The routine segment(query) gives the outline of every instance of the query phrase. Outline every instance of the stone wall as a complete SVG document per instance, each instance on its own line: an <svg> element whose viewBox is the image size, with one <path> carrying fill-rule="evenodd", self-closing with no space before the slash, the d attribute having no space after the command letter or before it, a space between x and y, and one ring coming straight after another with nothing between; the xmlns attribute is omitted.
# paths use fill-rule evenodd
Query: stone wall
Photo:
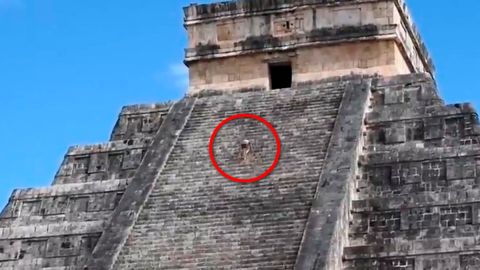
<svg viewBox="0 0 480 270"><path fill-rule="evenodd" d="M111 141L128 140L139 138L150 137L154 136L168 113L171 104L167 103L162 104L140 105L127 106L123 107L118 120L111 135Z"/></svg>
<svg viewBox="0 0 480 270"><path fill-rule="evenodd" d="M171 108L167 105L126 107L123 111L111 137L117 139L105 144L70 148L54 185L48 188L16 190L0 216L0 270L58 270L161 269L231 267L238 269L320 269L379 270L475 269L479 268L480 180L480 129L476 112L469 104L444 105L429 74L413 74L386 78L344 77L300 84L291 89L270 90L252 89L231 92L212 91L185 98ZM269 120L279 133L282 143L282 152L278 166L272 174L258 183L246 185L230 182L213 169L208 156L208 142L213 129L222 119L236 113L255 113ZM263 171L271 161L274 143L266 129L254 122L240 121L223 129L214 147L220 166L235 176L248 177ZM124 156L141 148L137 163L125 158L120 163L110 157L119 153ZM249 139L254 153L248 157L239 155L243 139Z"/></svg>
<svg viewBox="0 0 480 270"><path fill-rule="evenodd" d="M269 71L269 63L282 62L291 62L293 74L293 84L323 79L331 77L348 75L352 73L359 74L382 74L388 76L411 73L411 69L406 63L397 44L393 41L386 40L382 41L368 41L332 46L306 47L292 51L271 53L267 55L263 54L249 54L231 58L226 58L190 63L190 92L195 93L206 89L227 91L253 87L270 88Z"/></svg>
<svg viewBox="0 0 480 270"><path fill-rule="evenodd" d="M200 94L193 110L152 190L123 248L113 269L210 269L214 268L251 269L292 269L294 265L322 168L346 82L335 80L328 83L303 85L295 88L270 91L261 90L231 93ZM210 161L208 150L209 140L213 130L223 119L237 113L253 113L263 117L276 128L281 140L282 149L280 161L274 172L260 182L244 185L229 181L217 172ZM249 177L257 175L269 166L276 147L269 131L254 121L244 120L227 125L219 134L214 147L218 162L224 170L238 177ZM239 154L241 142L246 139L250 140L253 150L252 159L242 159Z"/></svg>
<svg viewBox="0 0 480 270"><path fill-rule="evenodd" d="M295 269L343 269L342 253L348 242L348 230L352 196L355 192L354 179L359 170L358 160L364 143L362 136L364 129L364 117L368 107L371 87L372 78L349 77L344 96L341 103L333 132L330 141L324 165L318 184L316 194L313 201L306 227L296 260Z"/></svg>
<svg viewBox="0 0 480 270"><path fill-rule="evenodd" d="M426 76L418 75L411 75L379 80L372 93L372 109L366 118L367 130L364 135L367 143L364 155L361 160L362 170L356 181L357 190L355 199L352 203L352 214L350 232L350 247L345 249L346 269L412 269L478 269L478 259L479 207L480 199L478 187L480 163L479 130L477 115L469 104L444 105L439 97L434 82Z"/></svg>
<svg viewBox="0 0 480 270"><path fill-rule="evenodd" d="M304 55L313 65L303 65L304 73L294 73L296 82L312 80L310 73L315 75L317 79L354 73L388 76L418 72L434 74L434 70L425 48L415 33L409 14L398 1L378 1L334 2L327 5L322 1L313 1L306 3L299 1L286 1L285 6L279 4L275 8L263 10L259 12L235 13L231 6L243 6L243 1L220 4L204 5L205 10L211 8L211 12L218 16L198 18L191 14L186 19L186 25L189 37L189 47L186 51L186 62L190 68L190 93L208 89L230 89L268 85L269 75L265 64L271 62L288 61L292 54ZM365 46L383 48L385 42L393 44L388 46L391 61L387 65L382 60L381 53L376 57L365 60L357 55L365 50ZM192 6L187 10L194 13L201 10L203 6ZM354 63L345 63L341 60L348 55ZM311 49L317 51L315 56L304 52ZM242 67L234 72L230 68L236 66ZM227 8L230 12L212 10L223 10L220 6ZM274 54L280 54L280 59L274 59ZM338 60L333 55L342 56ZM354 62L362 62L359 66ZM368 45L377 42L381 44Z"/></svg>
<svg viewBox="0 0 480 270"><path fill-rule="evenodd" d="M128 106L123 109L110 142L103 144L71 147L55 178L53 186L45 188L15 190L0 217L0 270L34 270L43 269L54 270L81 269L97 244L112 213L119 203L131 181L132 175L141 162L145 150L151 142L151 136L157 132L164 116L168 111L169 105L160 104L151 106Z"/></svg>
<svg viewBox="0 0 480 270"><path fill-rule="evenodd" d="M298 38L300 34L309 33L315 29L332 28L349 25L353 26L366 25L386 25L396 23L394 20L399 17L393 4L386 1L381 2L359 3L352 5L345 4L341 5L319 6L299 6L287 12L283 10L272 10L266 13L251 14L250 16L245 16L234 18L227 16L213 20L205 20L186 23L189 36L189 48L193 49L201 44L215 44L219 46L218 51L220 53L234 50L235 44L250 37L270 36L275 37Z"/></svg>

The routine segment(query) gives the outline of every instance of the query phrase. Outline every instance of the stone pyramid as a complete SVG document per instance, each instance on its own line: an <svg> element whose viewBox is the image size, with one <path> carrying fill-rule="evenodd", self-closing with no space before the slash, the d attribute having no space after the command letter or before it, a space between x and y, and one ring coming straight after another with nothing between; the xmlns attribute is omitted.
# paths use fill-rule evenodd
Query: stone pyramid
<svg viewBox="0 0 480 270"><path fill-rule="evenodd" d="M402 0L240 0L185 7L185 25L190 39L185 60L190 72L190 88L186 98L170 104L136 105L123 108L108 143L69 148L51 187L15 191L0 216L0 270L113 270L202 269L395 270L480 269L480 188L480 128L476 112L469 104L446 105L439 96L432 63ZM216 169L211 160L210 144L215 159L223 172L237 179L252 179L268 169L280 153L276 167L261 180L249 184L230 181ZM281 149L271 130L264 123L248 118L236 119L224 124L213 141L212 133L224 119L240 114L256 115L267 121L279 136Z"/></svg>

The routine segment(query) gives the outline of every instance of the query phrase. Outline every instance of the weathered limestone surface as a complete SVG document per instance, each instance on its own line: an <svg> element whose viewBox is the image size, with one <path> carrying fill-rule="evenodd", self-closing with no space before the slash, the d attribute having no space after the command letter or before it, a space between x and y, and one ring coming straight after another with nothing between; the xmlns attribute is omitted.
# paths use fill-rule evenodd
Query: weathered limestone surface
<svg viewBox="0 0 480 270"><path fill-rule="evenodd" d="M269 62L291 62L293 74L293 84L296 85L305 82L354 73L359 74L381 74L385 76L392 76L398 74L408 74L411 70L404 60L399 48L395 42L386 40L380 41L376 40L351 43L344 43L336 46L310 47L299 48L295 51L277 52L267 55L258 53L218 59L214 61L201 61L190 65L190 84L197 88L189 90L194 92L202 88L209 89L224 90L246 88L256 85L267 88L269 87ZM366 29L360 30L359 35L366 35Z"/></svg>
<svg viewBox="0 0 480 270"><path fill-rule="evenodd" d="M427 51L416 31L405 4L400 0L359 0L336 1L316 0L304 1L292 0L276 1L254 0L240 0L227 2L190 6L185 8L185 26L190 37L185 59L190 71L190 93L207 89L228 90L246 87L269 87L268 64L291 61L294 75L294 79L297 83L335 76L349 75L350 73L389 76L418 72L434 74L434 68ZM232 66L231 61L239 61ZM304 61L309 58L314 61Z"/></svg>
<svg viewBox="0 0 480 270"><path fill-rule="evenodd" d="M346 269L412 269L480 269L478 207L480 202L479 181L480 132L476 113L469 104L444 105L439 96L433 81L424 75L419 74L378 80L372 93L372 111L366 116L367 130L364 138L366 142L364 154L360 161L361 171L356 182L357 190L352 205L350 236L350 247L345 249Z"/></svg>
<svg viewBox="0 0 480 270"><path fill-rule="evenodd" d="M480 162L480 130L475 110L468 104L444 105L431 78L424 73L385 78L352 76L302 84L294 88L275 90L255 89L233 92L208 92L187 98L170 107L143 109L132 107L133 114L123 112L112 136L118 139L106 144L71 148L52 188L16 190L0 217L0 269L86 269L93 270L116 269L360 269L368 270L421 269L477 269L480 256L478 252L480 191L478 185ZM208 158L208 143L212 130L222 119L236 113L254 113L266 118L277 130L282 140L282 154L277 169L264 180L254 184L244 185L227 181L215 171ZM226 125L215 142L214 149L219 163L226 172L240 177L249 177L266 168L275 149L268 130L253 121L245 120ZM157 118L156 131L133 124L120 133L122 126L132 122L121 118L140 116ZM133 149L142 149L141 159L132 166L129 159L112 159L113 155L127 156ZM241 156L241 142L246 139L251 142L253 156Z"/></svg>
<svg viewBox="0 0 480 270"><path fill-rule="evenodd" d="M199 97L190 117L177 142L118 259L115 269L292 269L294 264L312 201L319 179L329 141L345 86L343 81L335 81L330 83L306 85L298 88L269 91L261 90L228 94L214 94ZM282 142L282 153L280 162L274 172L265 179L255 184L244 185L228 181L216 171L209 160L208 147L210 136L213 130L223 119L237 113L252 113L262 116L276 128ZM220 133L215 146L219 161L229 173L238 177L249 177L256 168L270 161L270 155L275 153L270 132L253 121L239 121L225 128L224 133ZM250 140L257 158L252 164L239 162L236 158L241 142L246 139Z"/></svg>
<svg viewBox="0 0 480 270"><path fill-rule="evenodd" d="M131 180L132 175L141 161L144 152L151 142L151 136L156 133L170 105L159 104L152 106L128 106L123 109L110 142L106 144L74 147L70 148L52 186L47 188L15 190L0 217L0 270L29 270L46 269L53 270L80 269L96 245L113 211L118 204Z"/></svg>
<svg viewBox="0 0 480 270"><path fill-rule="evenodd" d="M341 253L348 241L348 224L350 209L351 195L354 188L354 180L358 170L357 162L363 145L362 137L363 121L368 105L371 87L371 79L351 79L345 91L328 149L325 164L318 183L317 190L312 205L295 265L295 269L342 269L342 260Z"/></svg>
<svg viewBox="0 0 480 270"><path fill-rule="evenodd" d="M190 39L185 61L189 65L191 84L188 96L173 104L136 105L123 108L108 143L70 147L50 187L15 191L0 216L0 270L113 270L199 269L398 270L480 270L480 128L476 111L468 104L444 105L435 85L433 66L402 0L240 0L205 5L191 5L185 9L185 23ZM240 184L229 181L216 171L209 158L210 135L223 119L238 113L256 114L270 122L278 132L281 142L281 155L276 169L262 181L251 184ZM241 119L227 123L219 132L213 144L215 158L222 170L238 178L252 178L264 172L276 158L276 141L266 126L252 119ZM269 64L288 62L292 70L292 87L271 90Z"/></svg>
<svg viewBox="0 0 480 270"><path fill-rule="evenodd" d="M160 128L141 165L136 172L129 187L127 188L123 197L119 202L118 206L112 214L112 216L90 259L86 264L85 269L93 270L96 269L110 269L127 239L138 217L144 206L145 202L149 197L166 162L169 158L171 152L181 131L184 127L189 117L196 100L195 98L186 98L173 106Z"/></svg>

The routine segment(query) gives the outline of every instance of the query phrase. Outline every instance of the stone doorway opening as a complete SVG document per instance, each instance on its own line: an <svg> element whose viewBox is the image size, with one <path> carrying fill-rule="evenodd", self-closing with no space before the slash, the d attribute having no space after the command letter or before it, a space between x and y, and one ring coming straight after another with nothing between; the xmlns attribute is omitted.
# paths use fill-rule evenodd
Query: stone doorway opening
<svg viewBox="0 0 480 270"><path fill-rule="evenodd" d="M269 68L270 82L271 89L291 88L292 84L292 77L293 75L292 70L292 66L290 62L284 62L282 63L275 63L269 64Z"/></svg>

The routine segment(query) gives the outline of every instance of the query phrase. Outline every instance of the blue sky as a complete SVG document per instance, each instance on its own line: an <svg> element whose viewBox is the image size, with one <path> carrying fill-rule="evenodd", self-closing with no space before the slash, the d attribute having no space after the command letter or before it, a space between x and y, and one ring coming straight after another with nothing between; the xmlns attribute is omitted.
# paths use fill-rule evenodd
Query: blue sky
<svg viewBox="0 0 480 270"><path fill-rule="evenodd" d="M4 205L13 188L46 186L50 184L68 146L76 144L88 144L107 141L121 106L128 104L157 102L180 99L186 90L186 69L182 67L183 50L187 41L182 24L182 7L191 2L186 0L165 1L153 0L132 1L94 0L71 1L59 0L0 0L0 113L1 117L0 142L0 208ZM478 31L480 0L463 0L457 4L447 1L436 1L410 0L410 8L436 63L438 82L443 96L449 103L469 101L480 105L479 85L476 81L480 56Z"/></svg>

